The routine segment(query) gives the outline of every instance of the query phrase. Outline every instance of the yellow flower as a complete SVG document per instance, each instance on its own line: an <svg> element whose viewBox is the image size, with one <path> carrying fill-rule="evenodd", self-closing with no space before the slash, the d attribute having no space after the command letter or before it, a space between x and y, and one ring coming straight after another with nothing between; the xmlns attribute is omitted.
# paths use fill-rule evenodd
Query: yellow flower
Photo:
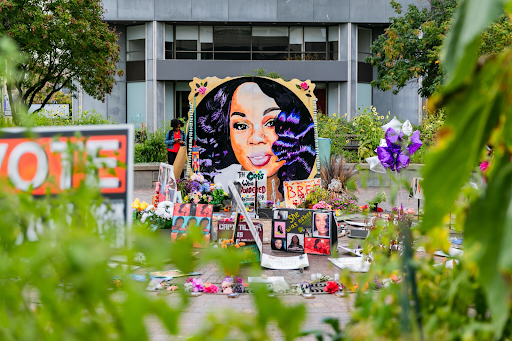
<svg viewBox="0 0 512 341"><path fill-rule="evenodd" d="M353 126L356 126L357 125L356 122L353 122Z"/></svg>
<svg viewBox="0 0 512 341"><path fill-rule="evenodd" d="M136 198L132 204L132 208L137 209L140 207L140 202L138 198Z"/></svg>
<svg viewBox="0 0 512 341"><path fill-rule="evenodd" d="M384 116L380 116L380 119L384 119Z"/></svg>
<svg viewBox="0 0 512 341"><path fill-rule="evenodd" d="M142 202L139 207L139 210L145 210L149 205L148 203L144 202Z"/></svg>
<svg viewBox="0 0 512 341"><path fill-rule="evenodd" d="M336 117L336 113L333 113L333 116Z"/></svg>
<svg viewBox="0 0 512 341"><path fill-rule="evenodd" d="M387 116L384 118L388 119L389 117L389 115L385 115Z"/></svg>
<svg viewBox="0 0 512 341"><path fill-rule="evenodd" d="M347 113L346 114L345 112L344 117L347 117Z"/></svg>
<svg viewBox="0 0 512 341"><path fill-rule="evenodd" d="M372 131L375 131L375 128L372 128Z"/></svg>
<svg viewBox="0 0 512 341"><path fill-rule="evenodd" d="M346 140L346 144L350 143L349 142L349 140Z"/></svg>

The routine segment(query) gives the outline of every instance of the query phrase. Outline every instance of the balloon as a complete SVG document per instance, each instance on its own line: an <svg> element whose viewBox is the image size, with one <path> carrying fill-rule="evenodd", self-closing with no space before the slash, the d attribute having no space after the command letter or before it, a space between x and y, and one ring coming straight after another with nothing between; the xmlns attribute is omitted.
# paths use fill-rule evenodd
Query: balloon
<svg viewBox="0 0 512 341"><path fill-rule="evenodd" d="M370 170L379 173L386 173L386 170L381 163L378 157L379 156L374 156L365 159L369 164Z"/></svg>
<svg viewBox="0 0 512 341"><path fill-rule="evenodd" d="M385 132L390 128L391 128L396 131L400 131L401 127L402 127L402 123L394 116L392 120L388 123L387 124L382 126L382 128Z"/></svg>

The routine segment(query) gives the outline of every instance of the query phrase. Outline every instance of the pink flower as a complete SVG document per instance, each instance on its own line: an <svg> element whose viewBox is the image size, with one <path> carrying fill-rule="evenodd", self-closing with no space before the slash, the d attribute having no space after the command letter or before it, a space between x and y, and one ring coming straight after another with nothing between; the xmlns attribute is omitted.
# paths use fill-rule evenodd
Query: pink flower
<svg viewBox="0 0 512 341"><path fill-rule="evenodd" d="M177 286L171 286L166 288L168 289L166 290L174 292L174 291L179 289L178 288Z"/></svg>
<svg viewBox="0 0 512 341"><path fill-rule="evenodd" d="M305 82L304 82L300 84L300 86L303 90L307 90L309 87L307 83Z"/></svg>
<svg viewBox="0 0 512 341"><path fill-rule="evenodd" d="M208 203L212 201L214 199L210 196L208 196Z"/></svg>
<svg viewBox="0 0 512 341"><path fill-rule="evenodd" d="M233 292L232 288L230 287L226 288L223 290L224 295L225 294L232 294Z"/></svg>
<svg viewBox="0 0 512 341"><path fill-rule="evenodd" d="M202 281L202 279L193 279L191 283L192 283L193 291L194 292L200 292L204 291L204 287Z"/></svg>
<svg viewBox="0 0 512 341"><path fill-rule="evenodd" d="M219 289L216 285L212 284L211 284L207 287L205 286L204 292L209 293L217 293Z"/></svg>
<svg viewBox="0 0 512 341"><path fill-rule="evenodd" d="M186 281L186 283L190 283L193 282L194 279L190 277L191 278L187 278Z"/></svg>
<svg viewBox="0 0 512 341"><path fill-rule="evenodd" d="M193 199L194 204L198 204L200 200L198 198L194 198L196 199Z"/></svg>
<svg viewBox="0 0 512 341"><path fill-rule="evenodd" d="M200 94L204 95L206 92L207 88L203 86L199 87L197 90Z"/></svg>

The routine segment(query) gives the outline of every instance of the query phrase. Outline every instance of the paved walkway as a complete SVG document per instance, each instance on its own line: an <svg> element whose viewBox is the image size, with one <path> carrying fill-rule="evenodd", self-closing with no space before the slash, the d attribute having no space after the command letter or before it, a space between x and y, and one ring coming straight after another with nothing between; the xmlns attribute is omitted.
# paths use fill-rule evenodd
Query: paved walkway
<svg viewBox="0 0 512 341"><path fill-rule="evenodd" d="M241 313L254 314L254 308L251 295L245 294L236 299L228 299L226 295L220 294L204 294L191 300L190 305L180 320L180 334L176 336L169 336L160 322L155 319L148 319L148 327L153 341L168 340L181 340L192 336L200 327L202 322L209 313L219 314L219 307L230 309ZM335 317L339 319L341 324L345 325L350 319L350 310L353 305L354 296L350 294L342 298L327 294L319 294L313 299L307 300L300 296L289 295L279 297L287 304L294 304L301 303L305 304L307 311L306 323L303 328L308 330L317 329L328 331L330 327L320 322L326 317ZM311 273L322 273L332 277L340 270L330 263L327 256L308 255L310 266L302 272L298 270L275 270L261 269L261 273L271 276L283 276L289 284L298 283L304 281L311 281ZM200 265L196 270L203 282L220 283L225 276L224 271L215 264L209 263ZM269 245L271 226L271 220L260 220L264 227L264 253L277 256L287 257L295 254L271 250ZM358 195L359 205L365 205L367 200L372 199L376 193L384 190L389 197L389 188L368 188L360 191ZM151 197L154 192L152 189L134 190L134 197L151 203ZM404 208L412 208L417 209L417 200L411 199L407 201L408 195L404 190L403 195L404 201ZM163 298L171 305L176 304L180 297L174 293ZM279 331L274 327L269 331L275 340L283 339ZM246 281L250 271L249 267L241 267L240 276ZM360 241L344 237L339 240L340 244L352 243ZM380 205L385 211L390 210L392 206L388 202ZM185 278L177 278L172 281L178 283L184 282ZM340 253L338 257L350 257L349 254ZM144 273L148 269L139 269L138 273ZM315 340L312 336L303 340ZM157 295L150 292L149 295Z"/></svg>

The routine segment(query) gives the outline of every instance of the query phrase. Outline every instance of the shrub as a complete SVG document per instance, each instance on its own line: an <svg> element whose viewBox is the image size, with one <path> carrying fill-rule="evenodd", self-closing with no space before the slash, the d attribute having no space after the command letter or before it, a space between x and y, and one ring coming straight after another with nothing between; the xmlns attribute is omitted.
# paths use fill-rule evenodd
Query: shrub
<svg viewBox="0 0 512 341"><path fill-rule="evenodd" d="M347 143L345 135L351 131L346 120L346 113L343 118L339 113L334 113L332 117L322 115L318 115L317 123L318 129L318 138L331 138L331 155L344 155L345 150L343 148ZM323 162L324 160L320 160Z"/></svg>
<svg viewBox="0 0 512 341"><path fill-rule="evenodd" d="M350 124L354 134L358 134L360 142L358 153L359 162L363 161L367 158L376 155L375 150L379 145L381 138L384 138L384 132L381 127L389 117L389 113L385 116L380 116L375 107L371 106L370 108L363 108L362 112L351 120Z"/></svg>
<svg viewBox="0 0 512 341"><path fill-rule="evenodd" d="M79 113L75 118L69 117L64 117L53 114L54 115L46 115L41 112L33 113L29 115L29 124L35 127L42 126L56 126L79 125L90 125L113 124L118 124L113 120L105 119L102 114L93 109L94 110L84 111Z"/></svg>

